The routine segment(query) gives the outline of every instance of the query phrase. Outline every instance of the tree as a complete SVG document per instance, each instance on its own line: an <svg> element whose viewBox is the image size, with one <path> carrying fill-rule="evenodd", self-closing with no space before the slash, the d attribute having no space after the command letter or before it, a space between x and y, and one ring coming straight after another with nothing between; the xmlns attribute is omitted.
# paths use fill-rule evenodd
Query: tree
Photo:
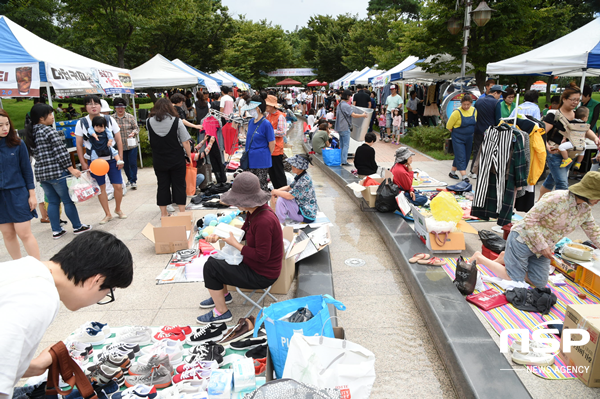
<svg viewBox="0 0 600 399"><path fill-rule="evenodd" d="M0 2L0 15L4 15L24 28L44 39L53 42L58 36L60 31L59 27L54 24L53 21L59 8L59 0L4 0Z"/></svg>
<svg viewBox="0 0 600 399"><path fill-rule="evenodd" d="M421 9L421 1L417 0L369 0L369 4L367 10L370 16L371 15L390 10L395 10L395 11L405 15L409 19L418 20Z"/></svg>
<svg viewBox="0 0 600 399"><path fill-rule="evenodd" d="M223 68L240 79L247 82L256 87L261 87L269 82L269 77L261 74L285 66L292 54L292 48L282 28L278 25L274 26L264 20L255 23L242 17L237 23L236 32L229 41L224 53Z"/></svg>

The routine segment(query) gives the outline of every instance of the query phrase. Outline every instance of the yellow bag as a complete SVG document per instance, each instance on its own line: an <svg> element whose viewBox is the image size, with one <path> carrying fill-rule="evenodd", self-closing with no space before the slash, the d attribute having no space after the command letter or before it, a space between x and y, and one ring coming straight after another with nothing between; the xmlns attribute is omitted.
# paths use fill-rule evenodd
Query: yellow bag
<svg viewBox="0 0 600 399"><path fill-rule="evenodd" d="M430 206L432 215L437 221L444 221L458 223L462 219L463 211L452 194L448 192L440 192L431 202Z"/></svg>

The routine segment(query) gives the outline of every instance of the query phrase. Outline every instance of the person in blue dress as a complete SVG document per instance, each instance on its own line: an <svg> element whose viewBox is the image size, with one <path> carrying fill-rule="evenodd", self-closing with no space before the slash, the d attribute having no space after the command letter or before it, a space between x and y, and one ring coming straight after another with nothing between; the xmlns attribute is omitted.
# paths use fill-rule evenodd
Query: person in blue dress
<svg viewBox="0 0 600 399"><path fill-rule="evenodd" d="M40 260L40 253L37 241L31 230L31 219L38 216L35 210L37 204L33 174L28 151L24 141L20 139L6 110L0 109L0 228L7 251L13 260L22 258L18 237L20 239L28 255Z"/></svg>
<svg viewBox="0 0 600 399"><path fill-rule="evenodd" d="M275 148L275 135L273 127L264 114L266 110L266 103L262 96L257 94L252 97L250 103L243 108L241 112L247 112L253 119L249 121L245 149L248 154L249 171L256 175L259 179L262 190L268 193L268 172L272 165L272 160L271 155Z"/></svg>
<svg viewBox="0 0 600 399"><path fill-rule="evenodd" d="M300 154L287 159L292 168L292 172L296 175L293 182L288 186L271 191L271 205L275 210L278 218L282 224L285 224L286 217L296 222L311 223L315 221L318 209L316 195L311 177L306 173L312 158L305 154Z"/></svg>
<svg viewBox="0 0 600 399"><path fill-rule="evenodd" d="M469 182L466 171L472 149L473 139L477 118L477 111L472 105L473 101L471 95L466 93L461 100L461 107L453 111L447 123L446 128L451 131L452 146L454 153L454 159L451 171L448 175L454 179L460 179ZM455 172L460 171L460 176Z"/></svg>

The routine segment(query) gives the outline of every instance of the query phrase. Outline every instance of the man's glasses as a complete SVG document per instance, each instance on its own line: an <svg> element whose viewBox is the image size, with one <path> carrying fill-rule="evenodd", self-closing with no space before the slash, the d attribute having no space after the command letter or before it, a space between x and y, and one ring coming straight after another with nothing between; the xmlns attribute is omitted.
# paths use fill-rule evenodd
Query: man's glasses
<svg viewBox="0 0 600 399"><path fill-rule="evenodd" d="M110 290L106 297L97 303L99 305L105 305L111 303L115 301L114 291L113 288L110 288Z"/></svg>

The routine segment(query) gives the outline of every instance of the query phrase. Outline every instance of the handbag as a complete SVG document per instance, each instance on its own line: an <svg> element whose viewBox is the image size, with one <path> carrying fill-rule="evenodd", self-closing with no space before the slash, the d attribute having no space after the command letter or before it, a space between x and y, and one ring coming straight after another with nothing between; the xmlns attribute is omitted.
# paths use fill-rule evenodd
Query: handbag
<svg viewBox="0 0 600 399"><path fill-rule="evenodd" d="M186 194L187 196L191 196L195 195L196 191L196 179L197 169L193 166L189 164L187 165L186 166Z"/></svg>
<svg viewBox="0 0 600 399"><path fill-rule="evenodd" d="M474 291L477 281L477 276L478 272L476 262L474 259L471 263L467 263L461 255L457 260L456 272L455 275L454 284L460 292L464 295L471 295Z"/></svg>
<svg viewBox="0 0 600 399"><path fill-rule="evenodd" d="M377 195L375 205L376 210L384 213L389 212L393 212L397 210L398 206L396 202L396 198L400 192L400 190L397 185L394 184L392 179L388 178L381 184L379 186L377 190Z"/></svg>
<svg viewBox="0 0 600 399"><path fill-rule="evenodd" d="M197 168L197 171L205 176L205 178L201 185L198 187L201 189L205 189L208 185L212 183L212 167L210 164L206 163Z"/></svg>
<svg viewBox="0 0 600 399"><path fill-rule="evenodd" d="M264 117L257 125L254 131L251 136L250 142L248 146L246 151L242 154L240 161L240 168L243 170L248 170L249 168L249 163L248 154L251 148L253 140L254 134L255 134L257 130L261 125L264 120Z"/></svg>
<svg viewBox="0 0 600 399"><path fill-rule="evenodd" d="M273 303L268 307L259 311L253 337L257 337L259 329L264 322L268 345L277 379L282 377L288 352L290 340L295 333L309 336L318 335L334 338L333 328L331 324L328 304L333 304L338 310L345 310L346 306L329 295L318 295L291 299L285 301ZM314 317L304 323L291 323L280 319L302 307L308 307Z"/></svg>
<svg viewBox="0 0 600 399"><path fill-rule="evenodd" d="M65 344L61 341L52 346L49 351L52 358L52 363L49 369L46 388L46 395L69 395L76 385L83 398L90 399L98 399L96 394L90 382L79 365L71 358ZM62 377L63 381L71 387L71 388L63 392L59 387L59 375Z"/></svg>
<svg viewBox="0 0 600 399"><path fill-rule="evenodd" d="M363 399L369 399L376 376L375 371L375 355L362 346L346 340L319 336L304 336L296 334L292 337L283 375L283 378L289 378L304 383L314 385L319 388L332 388L341 390L342 398Z"/></svg>

